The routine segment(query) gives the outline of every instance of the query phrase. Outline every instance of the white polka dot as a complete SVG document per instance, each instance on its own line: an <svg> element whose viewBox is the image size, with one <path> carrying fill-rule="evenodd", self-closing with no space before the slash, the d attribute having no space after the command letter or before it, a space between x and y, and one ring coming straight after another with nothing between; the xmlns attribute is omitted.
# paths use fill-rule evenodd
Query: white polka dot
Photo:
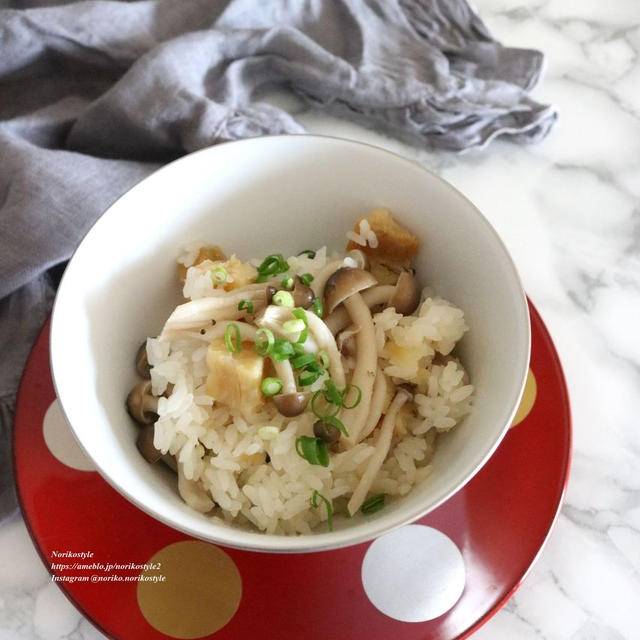
<svg viewBox="0 0 640 640"><path fill-rule="evenodd" d="M445 613L455 605L464 590L465 582L465 569L461 553L451 539L436 529L420 525L409 525L384 535L374 541L366 552L362 566L362 580L364 589L369 599L376 608L391 618L405 622L422 622L431 620Z"/></svg>
<svg viewBox="0 0 640 640"><path fill-rule="evenodd" d="M48 448L54 457L64 464L80 471L94 471L95 467L78 445L67 423L58 401L56 399L49 407L45 415L43 423L43 435Z"/></svg>

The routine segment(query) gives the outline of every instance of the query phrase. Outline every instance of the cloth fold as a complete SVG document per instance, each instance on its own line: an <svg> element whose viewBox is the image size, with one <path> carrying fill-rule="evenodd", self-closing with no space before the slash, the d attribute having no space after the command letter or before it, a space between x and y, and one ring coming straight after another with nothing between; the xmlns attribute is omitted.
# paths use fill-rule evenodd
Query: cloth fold
<svg viewBox="0 0 640 640"><path fill-rule="evenodd" d="M279 0L263 4L250 0L145 0L138 2L98 0L44 8L0 10L0 299L4 297L0 333L3 362L0 385L5 401L1 414L0 465L6 469L8 423L19 372L34 334L23 320L26 312L18 303L50 267L68 259L83 234L113 200L161 164L180 155L222 141L273 133L299 133L303 130L288 113L261 98L270 87L288 88L312 106L442 149L457 151L483 147L500 134L521 143L540 141L556 120L555 108L536 103L528 94L540 77L544 56L538 51L504 47L491 36L480 18L464 0ZM16 334L22 353L7 359L5 351ZM48 312L51 296L41 296L37 304L41 316ZM0 518L8 507L0 502Z"/></svg>

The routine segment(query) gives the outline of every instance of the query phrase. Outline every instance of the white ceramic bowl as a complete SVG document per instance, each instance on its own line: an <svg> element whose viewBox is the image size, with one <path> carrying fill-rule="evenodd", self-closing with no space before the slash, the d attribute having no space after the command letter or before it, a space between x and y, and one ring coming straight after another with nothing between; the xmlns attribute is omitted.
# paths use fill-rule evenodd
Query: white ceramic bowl
<svg viewBox="0 0 640 640"><path fill-rule="evenodd" d="M464 485L485 463L504 435L517 408L528 369L530 345L529 317L524 293L513 262L493 228L471 202L443 180L410 161L375 147L339 139L311 136L280 136L249 139L208 148L173 162L141 182L112 205L87 234L67 267L56 299L51 329L52 370L59 401L78 441L105 479L128 499L154 517L189 534L224 545L262 551L287 552L315 551L361 543L431 511ZM421 238L422 246L416 267L422 282L463 309L470 329L458 349L477 391L472 414L439 441L431 476L408 495L368 519L359 515L337 525L335 532L293 537L268 535L214 523L186 506L178 496L174 476L162 465L150 466L135 447L136 428L125 411L125 396L137 380L133 365L135 350L144 336L157 334L173 307L180 302L175 263L182 245L198 240L218 244L246 259L278 251L288 256L308 247L344 248L346 231L357 217L380 205L386 207Z"/></svg>

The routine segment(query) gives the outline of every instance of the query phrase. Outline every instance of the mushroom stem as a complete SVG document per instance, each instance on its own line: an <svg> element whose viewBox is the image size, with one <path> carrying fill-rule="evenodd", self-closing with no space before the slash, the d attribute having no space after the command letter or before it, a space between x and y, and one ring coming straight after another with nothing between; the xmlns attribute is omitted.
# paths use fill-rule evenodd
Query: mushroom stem
<svg viewBox="0 0 640 640"><path fill-rule="evenodd" d="M295 394L297 390L296 384L292 368L288 360L279 361L273 358L271 359L277 376L282 380L282 394Z"/></svg>
<svg viewBox="0 0 640 640"><path fill-rule="evenodd" d="M209 495L196 481L188 479L185 477L182 463L178 463L178 468L177 472L178 478L178 490L185 503L194 509L202 513L206 513L212 509L215 504Z"/></svg>
<svg viewBox="0 0 640 640"><path fill-rule="evenodd" d="M369 288L361 293L362 298L369 309L379 304L387 304L393 295L395 288L393 285L379 285ZM349 314L343 304L330 313L324 321L327 326L334 336L350 324Z"/></svg>
<svg viewBox="0 0 640 640"><path fill-rule="evenodd" d="M355 337L356 341L356 360L354 370L352 375L351 384L358 387L361 392L361 402L355 407L351 409L342 409L340 418L347 427L349 438L344 444L348 445L357 442L368 415L372 390L377 368L377 351L374 328L370 311L361 294L355 293L344 300L344 304L353 324L360 328Z"/></svg>
<svg viewBox="0 0 640 640"><path fill-rule="evenodd" d="M342 258L337 260L333 260L327 263L315 276L311 284L311 288L317 297L322 297L326 283L330 276L336 271L343 266L344 261Z"/></svg>
<svg viewBox="0 0 640 640"><path fill-rule="evenodd" d="M152 385L150 380L143 380L132 389L128 395L126 403L127 409L131 417L137 422L142 425L147 425L153 423L157 418L158 399L151 392Z"/></svg>
<svg viewBox="0 0 640 640"><path fill-rule="evenodd" d="M386 413L380 429L374 452L370 459L357 487L351 497L347 506L350 515L353 516L362 505L367 494L389 451L397 414L401 407L411 398L411 394L407 390L399 388Z"/></svg>
<svg viewBox="0 0 640 640"><path fill-rule="evenodd" d="M161 341L171 340L183 332L208 327L212 320L232 320L246 316L246 310L238 310L238 304L243 300L247 299L253 302L254 306L264 306L266 302L266 294L265 287L259 289L243 290L235 290L229 293L193 300L176 307L166 322L159 337Z"/></svg>
<svg viewBox="0 0 640 640"><path fill-rule="evenodd" d="M309 328L320 348L326 350L329 357L329 372L330 376L338 387L344 387L346 382L342 360L333 335L328 329L324 322L312 312L305 311L305 315Z"/></svg>
<svg viewBox="0 0 640 640"><path fill-rule="evenodd" d="M387 377L379 366L373 388L369 412L366 419L364 427L358 437L357 443L367 438L375 428L379 421L385 407L385 402L387 398Z"/></svg>

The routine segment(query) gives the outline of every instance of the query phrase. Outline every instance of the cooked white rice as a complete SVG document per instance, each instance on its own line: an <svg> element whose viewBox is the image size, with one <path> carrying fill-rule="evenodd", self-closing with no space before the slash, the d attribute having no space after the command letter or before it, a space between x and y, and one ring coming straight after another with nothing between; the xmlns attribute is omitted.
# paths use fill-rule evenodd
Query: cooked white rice
<svg viewBox="0 0 640 640"><path fill-rule="evenodd" d="M308 533L328 516L325 507L313 509L310 503L314 489L333 502L338 512L358 485L373 451L377 432L347 451L331 455L330 467L311 465L296 453L295 442L299 435L312 435L314 417L310 412L291 419L281 416L271 402L248 420L218 403L207 394L206 341L192 337L165 342L150 338L146 342L154 395L161 395L170 383L174 386L169 398L159 398L154 447L177 457L180 494L187 504L202 512L239 525L252 525L267 533L294 534ZM467 329L462 311L446 301L423 293L423 301L415 315L403 317L390 308L373 315L380 366L395 384L410 382L418 387L413 401L403 407L396 422L391 449L373 484L372 491L402 497L430 474L437 433L453 428L470 409L473 389L460 362L448 355ZM186 250L180 261L188 268L183 293L193 300L213 292L209 270L190 265L196 258L198 246L194 245ZM328 256L324 247L312 258L304 254L288 259L294 273L317 275L328 262L345 256ZM378 241L363 221L357 234L349 232L356 243L373 245Z"/></svg>

